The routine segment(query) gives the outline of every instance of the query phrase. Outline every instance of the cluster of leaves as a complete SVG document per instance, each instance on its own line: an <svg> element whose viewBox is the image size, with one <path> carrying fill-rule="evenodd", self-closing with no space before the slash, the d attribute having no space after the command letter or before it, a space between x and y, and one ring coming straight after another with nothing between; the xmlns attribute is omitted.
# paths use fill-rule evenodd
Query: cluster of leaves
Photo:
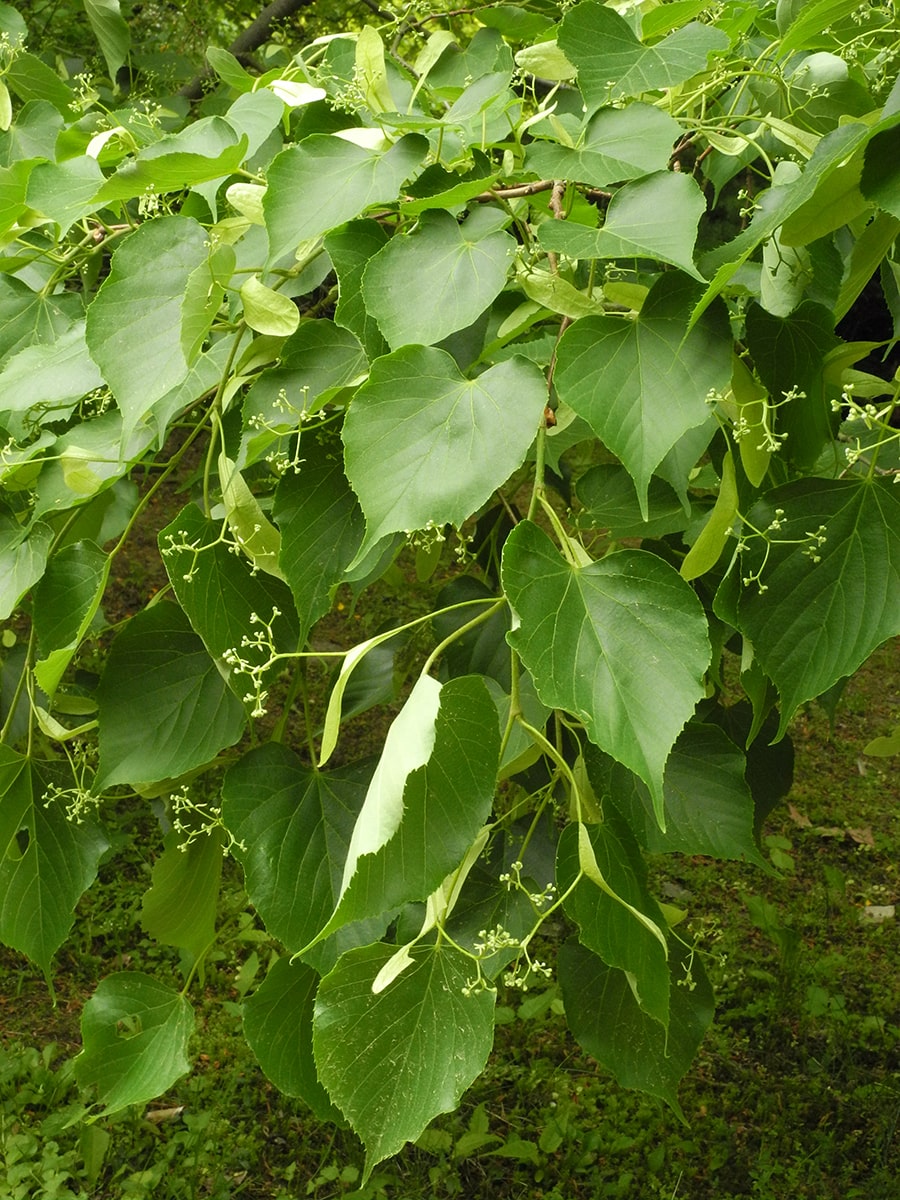
<svg viewBox="0 0 900 1200"><path fill-rule="evenodd" d="M223 848L240 860L253 907L284 951L245 1005L245 1034L272 1082L361 1134L369 1170L456 1103L488 1059L497 985L526 988L556 971L573 1035L620 1080L678 1105L676 1090L713 1015L701 958L649 887L644 854L702 854L763 864L754 830L790 784L789 720L800 704L838 687L900 625L897 382L856 368L880 342L844 342L835 327L877 276L895 327L900 315L900 87L891 85L900 39L891 9L841 0L644 4L619 12L587 0L561 13L550 4L484 6L470 41L423 22L324 37L261 76L211 46L214 85L194 113L178 98L125 99L95 80L66 81L28 45L25 19L2 6L0 366L0 617L5 621L0 759L0 937L48 972L104 851L103 798L123 793L164 801L170 831L143 908L146 928L190 963L183 990L131 971L104 978L85 1008L78 1074L105 1113L154 1097L189 1067L190 985L212 943ZM441 569L435 611L341 651L323 651L314 631L346 584L357 594L383 577L408 544L421 580ZM157 534L170 586L111 630L103 610L158 493L199 447L195 499ZM393 657L409 630L426 624L435 636L375 761L329 765L349 715L395 698ZM307 665L333 657L336 669L324 712L308 701Z"/></svg>

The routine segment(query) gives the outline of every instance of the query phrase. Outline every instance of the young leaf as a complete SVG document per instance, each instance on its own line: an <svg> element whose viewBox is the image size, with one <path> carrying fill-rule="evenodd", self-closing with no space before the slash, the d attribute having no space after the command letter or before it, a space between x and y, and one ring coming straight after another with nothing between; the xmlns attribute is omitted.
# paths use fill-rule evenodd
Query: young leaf
<svg viewBox="0 0 900 1200"><path fill-rule="evenodd" d="M683 579L690 581L704 574L716 565L732 532L738 509L738 493L733 459L730 449L723 458L720 489L714 506L706 522L682 563L680 573Z"/></svg>
<svg viewBox="0 0 900 1200"><path fill-rule="evenodd" d="M652 792L657 820L664 827L662 774L670 749L704 691L701 680L710 658L705 619L696 596L675 570L654 555L640 551L622 551L584 567L571 567L537 526L523 521L512 531L504 547L502 570L503 587L520 623L506 636L531 673L538 694L546 705L566 709L583 720L590 739L640 776Z"/></svg>
<svg viewBox="0 0 900 1200"><path fill-rule="evenodd" d="M249 276L240 289L244 320L251 329L270 336L285 337L293 333L299 325L300 316L298 308L290 298L277 292L263 284L257 276Z"/></svg>
<svg viewBox="0 0 900 1200"><path fill-rule="evenodd" d="M462 1093L483 1069L492 1045L495 993L488 989L469 994L465 991L471 971L469 960L445 944L438 946L415 946L410 953L414 963L383 991L373 994L372 983L397 948L378 944L347 952L320 985L314 1011L313 1045L319 1077L333 1099L366 1145L365 1183L377 1163L400 1150L407 1141L415 1140L435 1115L456 1108Z"/></svg>
<svg viewBox="0 0 900 1200"><path fill-rule="evenodd" d="M546 382L538 369L521 358L498 364L471 381L465 379L448 353L433 347L408 346L374 362L368 381L357 392L343 427L347 474L367 519L366 537L360 555L388 533L450 523L459 526L521 463L535 436L546 402Z"/></svg>
<svg viewBox="0 0 900 1200"><path fill-rule="evenodd" d="M278 563L281 545L280 533L264 514L259 502L249 488L235 462L224 453L219 455L218 467L227 521L239 547L255 567L284 582L284 576Z"/></svg>
<svg viewBox="0 0 900 1200"><path fill-rule="evenodd" d="M130 1105L143 1103L161 1094L190 1069L186 1048L194 1028L194 1012L183 995L143 973L124 971L107 976L84 1007L82 1018L83 1049L75 1061L75 1074L81 1087L96 1086L103 1115L108 1116Z"/></svg>

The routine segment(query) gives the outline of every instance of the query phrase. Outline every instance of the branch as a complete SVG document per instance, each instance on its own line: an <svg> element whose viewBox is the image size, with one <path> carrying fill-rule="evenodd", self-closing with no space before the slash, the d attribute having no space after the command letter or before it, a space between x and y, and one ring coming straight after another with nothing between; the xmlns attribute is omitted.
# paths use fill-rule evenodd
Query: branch
<svg viewBox="0 0 900 1200"><path fill-rule="evenodd" d="M302 8L310 6L315 0L273 0L247 28L243 30L228 48L229 53L236 57L250 53L261 45L267 40L274 25L289 17ZM178 91L178 95L193 100L200 99L203 94L203 85L212 73L208 66Z"/></svg>

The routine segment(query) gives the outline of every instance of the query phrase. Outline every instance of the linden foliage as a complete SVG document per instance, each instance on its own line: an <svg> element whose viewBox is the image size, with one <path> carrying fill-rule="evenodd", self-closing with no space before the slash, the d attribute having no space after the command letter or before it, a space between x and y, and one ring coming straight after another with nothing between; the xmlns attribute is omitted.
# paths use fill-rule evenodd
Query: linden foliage
<svg viewBox="0 0 900 1200"><path fill-rule="evenodd" d="M703 963L649 887L643 854L699 854L763 863L753 830L789 786L788 723L800 704L838 687L899 625L898 381L877 365L900 316L900 87L894 82L900 40L892 6L842 0L549 5L479 7L470 41L416 19L317 40L257 77L216 47L204 101L121 96L102 78L67 79L29 43L26 17L3 5L0 332L0 616L5 621L0 759L0 937L48 973L106 848L103 810L111 797L167 798L170 834L144 905L146 929L186 954L184 990L127 970L103 979L85 1009L78 1074L104 1114L155 1097L188 1069L191 980L213 942L223 846L241 862L252 904L283 952L245 1006L245 1034L271 1080L328 1119L341 1113L365 1141L369 1171L459 1100L490 1054L497 986L539 986L554 973L573 1035L624 1084L647 1089L678 1109L676 1090L713 1015ZM314 631L347 583L357 594L380 579L408 543L420 574L444 580L433 612L342 651L320 652ZM158 493L200 448L194 497L157 535L170 587L113 629L103 615ZM396 698L391 665L400 645L420 658L376 762L333 759L347 715ZM887 332L848 342L835 330L874 278L887 298ZM111 0L96 31L112 78L127 55L127 30ZM305 694L309 659L334 665L326 703Z"/></svg>

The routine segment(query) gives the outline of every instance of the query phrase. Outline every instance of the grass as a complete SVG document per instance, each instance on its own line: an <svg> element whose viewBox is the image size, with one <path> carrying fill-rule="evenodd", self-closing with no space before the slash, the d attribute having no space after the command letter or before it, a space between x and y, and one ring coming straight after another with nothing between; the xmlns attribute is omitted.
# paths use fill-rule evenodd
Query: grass
<svg viewBox="0 0 900 1200"><path fill-rule="evenodd" d="M782 1200L786 1198L893 1200L900 1175L900 1030L897 920L869 921L865 910L900 901L898 790L893 760L863 757L863 746L895 725L900 698L897 645L883 649L844 695L832 734L825 712L813 706L793 723L798 765L790 801L767 821L763 843L780 874L698 858L666 864L665 882L677 891L717 989L718 1018L680 1092L688 1126L651 1099L616 1087L578 1048L565 1029L555 986L539 995L501 997L495 1055L457 1113L437 1119L419 1143L383 1165L361 1189L362 1148L348 1131L320 1126L300 1103L280 1095L266 1082L240 1036L240 999L264 973L272 947L245 906L237 871L227 870L223 901L232 935L212 956L197 1004L196 1070L156 1103L94 1125L83 1123L85 1102L72 1077L80 1008L98 978L126 965L178 981L178 955L141 934L140 903L160 837L154 820L135 817L126 807L115 816L112 852L101 870L101 884L80 904L73 938L58 956L55 1008L41 977L14 953L0 950L0 1195L11 1200L227 1200L464 1198L475 1200L597 1200L614 1196L650 1200Z"/></svg>

